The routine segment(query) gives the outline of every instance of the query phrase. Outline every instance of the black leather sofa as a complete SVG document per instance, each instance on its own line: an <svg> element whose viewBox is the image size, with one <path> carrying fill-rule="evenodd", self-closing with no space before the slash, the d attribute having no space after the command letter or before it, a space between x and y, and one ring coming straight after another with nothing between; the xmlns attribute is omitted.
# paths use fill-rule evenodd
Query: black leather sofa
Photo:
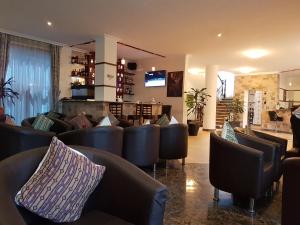
<svg viewBox="0 0 300 225"><path fill-rule="evenodd" d="M166 126L161 126L160 129L160 137L159 154L159 158L162 159L168 160L173 159L182 159L182 163L184 166L185 162L185 158L187 157L188 147L188 129L187 125L183 124L174 124Z"/></svg>
<svg viewBox="0 0 300 225"><path fill-rule="evenodd" d="M299 156L294 158L286 159L283 165L283 179L282 202L282 225L299 225L300 223L299 205L300 199L299 191L300 189L300 160Z"/></svg>
<svg viewBox="0 0 300 225"><path fill-rule="evenodd" d="M83 146L92 147L110 152L119 156L122 156L123 142L123 128L116 126L101 126L103 127L98 127L82 129L74 130L67 132L59 134L57 137L67 145L78 145Z"/></svg>
<svg viewBox="0 0 300 225"><path fill-rule="evenodd" d="M159 158L159 153L160 131L160 127L157 125L142 125L144 126L133 127L129 127L124 129L123 155L123 158L136 165L140 167L153 165L154 172Z"/></svg>
<svg viewBox="0 0 300 225"><path fill-rule="evenodd" d="M71 146L85 155L95 163L106 166L106 170L103 178L98 186L90 197L84 208L83 213L78 221L68 224L81 225L96 225L100 224L119 225L127 225L131 224L140 225L162 225L167 194L166 187L146 174L142 171L121 158L107 152L80 146ZM45 147L20 153L5 160L0 163L0 225L24 225L28 224L33 225L50 225L55 224L17 206L14 201L15 195L34 172L48 149Z"/></svg>
<svg viewBox="0 0 300 225"><path fill-rule="evenodd" d="M72 125L62 120L53 118L49 118L55 123L50 127L50 131L53 132L55 132L57 134L65 132L72 130ZM32 117L24 119L21 123L22 126L25 127L33 128L33 126L32 125L36 117Z"/></svg>
<svg viewBox="0 0 300 225"><path fill-rule="evenodd" d="M211 132L210 137L210 148L209 171L209 178L211 183L215 188L214 200L219 200L219 190L225 191L233 194L239 197L250 198L249 211L253 214L255 200L261 198L270 187L271 189L274 178L274 161L275 151L274 146L254 139L247 135L239 134L235 134L240 144L233 143L226 140Z"/></svg>
<svg viewBox="0 0 300 225"><path fill-rule="evenodd" d="M31 149L43 146L49 146L51 142L52 138L56 133L51 132L47 132L36 130L29 128L25 127L13 126L2 123L0 123L0 135L1 139L0 144L0 160L2 160L17 153Z"/></svg>

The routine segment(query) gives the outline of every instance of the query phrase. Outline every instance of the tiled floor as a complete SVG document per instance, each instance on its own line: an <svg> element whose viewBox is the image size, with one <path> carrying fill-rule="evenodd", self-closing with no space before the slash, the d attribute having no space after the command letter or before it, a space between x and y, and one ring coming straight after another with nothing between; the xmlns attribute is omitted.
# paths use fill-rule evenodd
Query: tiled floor
<svg viewBox="0 0 300 225"><path fill-rule="evenodd" d="M165 214L165 225L226 225L246 225L250 224L261 225L276 225L280 224L281 212L281 188L271 199L270 197L260 200L256 205L257 212L253 217L247 212L248 201L243 202L239 201L233 205L233 199L231 194L220 191L220 200L217 205L213 200L213 188L210 184L208 174L209 150L209 132L200 131L198 137L189 137L189 153L186 160L187 164L183 169L178 161L169 162L169 169L159 168L156 173L156 179L168 186L169 198L167 202ZM273 133L277 136L280 136L288 139L291 146L291 135L277 133Z"/></svg>

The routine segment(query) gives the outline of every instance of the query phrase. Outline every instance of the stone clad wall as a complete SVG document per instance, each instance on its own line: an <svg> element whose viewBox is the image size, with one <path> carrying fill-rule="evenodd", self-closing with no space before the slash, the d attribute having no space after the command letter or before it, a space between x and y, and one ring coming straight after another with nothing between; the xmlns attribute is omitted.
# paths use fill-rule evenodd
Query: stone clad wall
<svg viewBox="0 0 300 225"><path fill-rule="evenodd" d="M247 90L252 90L263 91L263 110L265 111L274 110L278 101L279 79L279 75L277 74L273 74L269 75L254 75L236 76L235 79L235 92L234 96L240 98L242 101L244 98L244 91Z"/></svg>

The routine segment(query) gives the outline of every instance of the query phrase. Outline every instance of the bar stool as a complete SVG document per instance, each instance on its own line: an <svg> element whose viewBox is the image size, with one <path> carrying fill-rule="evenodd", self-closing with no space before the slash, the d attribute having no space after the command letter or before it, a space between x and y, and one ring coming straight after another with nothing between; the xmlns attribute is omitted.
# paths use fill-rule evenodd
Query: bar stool
<svg viewBox="0 0 300 225"><path fill-rule="evenodd" d="M123 113L123 104L121 103L109 103L109 110L115 117L120 119L121 117L122 119Z"/></svg>
<svg viewBox="0 0 300 225"><path fill-rule="evenodd" d="M133 122L137 120L138 122L139 120L139 125L140 123L142 112L142 104L136 104L136 106L135 115L128 115L128 121L132 120L133 125L135 123Z"/></svg>
<svg viewBox="0 0 300 225"><path fill-rule="evenodd" d="M142 104L142 117L143 123L145 119L149 119L151 120L153 119L152 108L152 104Z"/></svg>

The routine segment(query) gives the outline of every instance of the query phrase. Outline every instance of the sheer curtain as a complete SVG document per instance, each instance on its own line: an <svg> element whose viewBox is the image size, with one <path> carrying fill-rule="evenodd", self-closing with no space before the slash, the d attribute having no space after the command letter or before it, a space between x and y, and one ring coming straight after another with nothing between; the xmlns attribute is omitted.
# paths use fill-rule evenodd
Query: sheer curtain
<svg viewBox="0 0 300 225"><path fill-rule="evenodd" d="M6 113L13 116L17 124L20 124L23 119L28 117L35 116L39 113L45 112L50 110L52 101L52 91L51 68L51 56L50 45L34 41L27 40L20 38L16 38L10 41L9 56L9 60L6 75L6 80L12 77L14 81L13 85L13 89L19 93L19 99L15 99L15 105L10 102L6 102L5 107Z"/></svg>

